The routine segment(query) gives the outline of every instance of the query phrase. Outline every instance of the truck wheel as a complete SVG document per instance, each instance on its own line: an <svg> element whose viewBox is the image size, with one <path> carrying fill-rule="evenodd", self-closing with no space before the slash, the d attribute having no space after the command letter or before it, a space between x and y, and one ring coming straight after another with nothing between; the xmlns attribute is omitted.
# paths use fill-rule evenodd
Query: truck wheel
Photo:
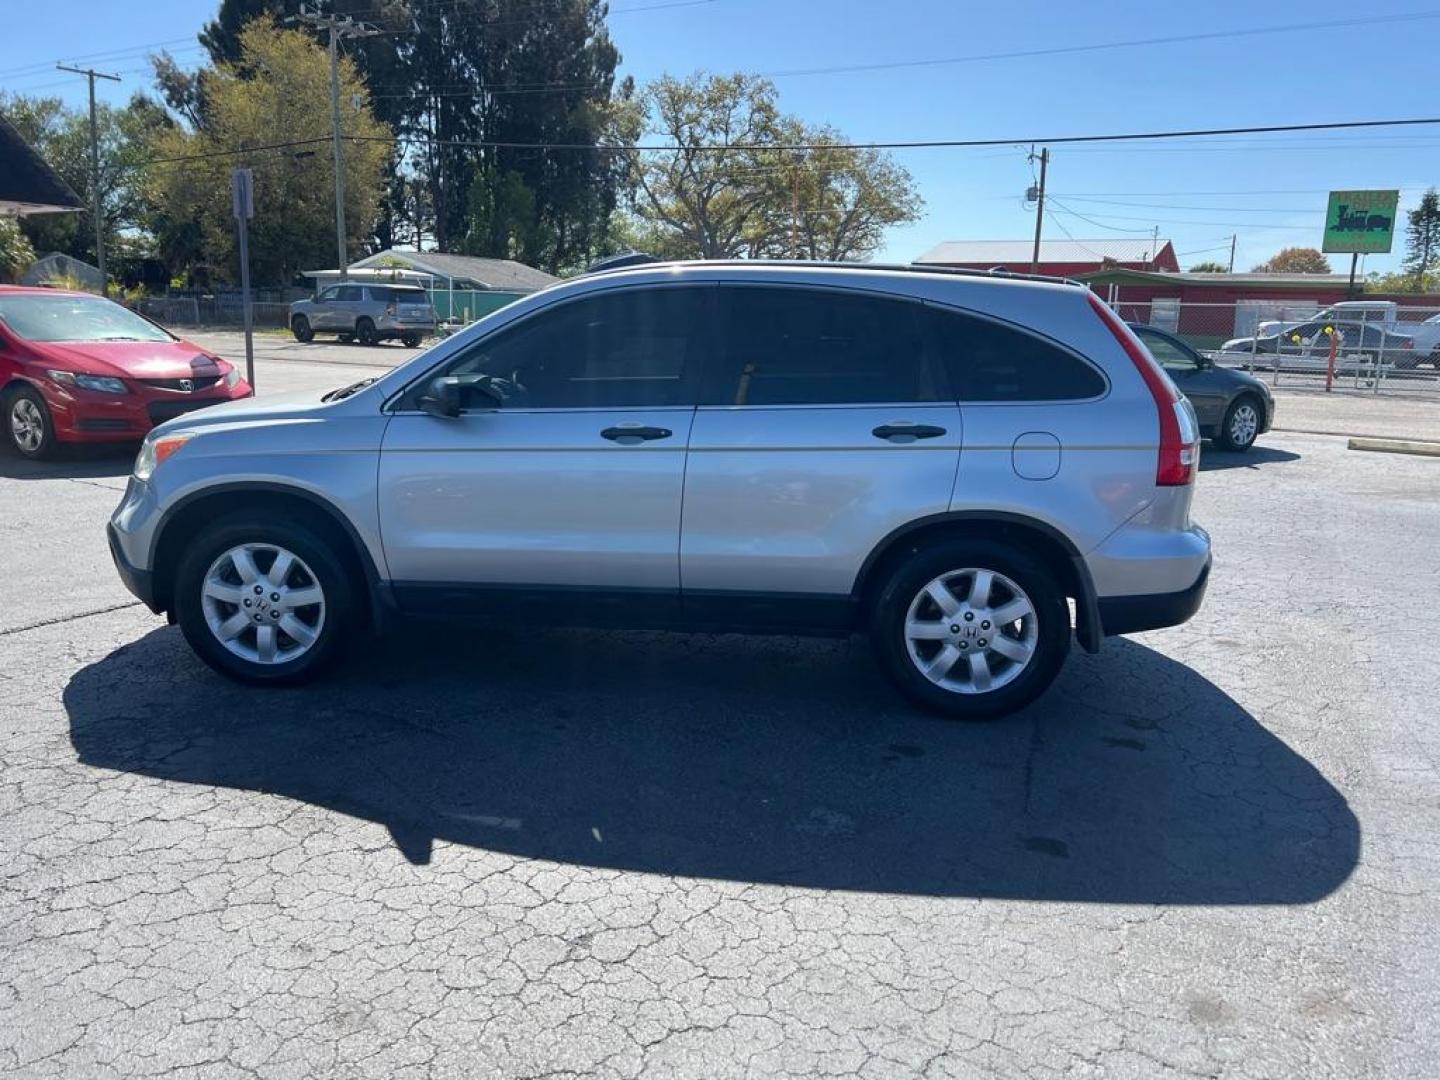
<svg viewBox="0 0 1440 1080"><path fill-rule="evenodd" d="M291 322L291 327L294 338L301 343L307 343L313 340L314 332L307 318L302 315L295 315Z"/></svg>

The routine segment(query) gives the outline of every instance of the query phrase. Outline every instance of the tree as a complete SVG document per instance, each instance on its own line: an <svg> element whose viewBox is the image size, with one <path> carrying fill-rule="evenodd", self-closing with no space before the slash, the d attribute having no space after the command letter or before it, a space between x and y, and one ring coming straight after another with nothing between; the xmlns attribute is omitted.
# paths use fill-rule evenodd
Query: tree
<svg viewBox="0 0 1440 1080"><path fill-rule="evenodd" d="M1440 266L1440 196L1432 187L1424 194L1418 207L1408 213L1407 253L1403 263L1403 270L1412 277L1411 291L1421 292L1428 273Z"/></svg>
<svg viewBox="0 0 1440 1080"><path fill-rule="evenodd" d="M230 191L231 170L242 165L254 170L255 217L250 226L251 271L258 282L287 284L302 270L332 265L335 259L333 169L329 145L330 127L329 60L311 36L261 19L239 31L240 58L203 71L197 76L204 103L203 126L197 129L172 128L154 140L150 187L155 204L164 208L164 221L156 230L166 254L194 265L207 261L234 276L237 268ZM373 227L386 183L385 169L394 148L390 130L376 120L368 107L368 94L353 63L343 58L340 67L340 95L345 171L345 214L352 250ZM314 139L313 144L270 150L251 149L279 141Z"/></svg>
<svg viewBox="0 0 1440 1080"><path fill-rule="evenodd" d="M1192 273L1226 273L1230 271L1226 264L1215 261L1203 261L1193 265L1188 270Z"/></svg>
<svg viewBox="0 0 1440 1080"><path fill-rule="evenodd" d="M675 152L630 155L634 210L639 222L633 233L652 252L671 257L795 257L824 260L867 258L882 244L886 227L915 219L922 205L908 173L879 151L854 148L832 127L813 128L779 112L774 85L759 77L737 74L729 76L664 77L649 86L632 105L617 111L618 139L632 143L646 137L681 148Z"/></svg>
<svg viewBox="0 0 1440 1080"><path fill-rule="evenodd" d="M143 94L136 94L123 109L102 103L97 106L100 202L107 249L117 250L121 235L145 229L148 208L141 169L153 137L172 124L161 106ZM91 168L88 111L66 110L59 99L0 95L0 108L25 138L75 191L88 211L94 192L94 174ZM43 252L58 251L95 263L94 228L88 213L26 217L19 226L36 250Z"/></svg>
<svg viewBox="0 0 1440 1080"><path fill-rule="evenodd" d="M0 282L15 282L35 259L35 251L14 218L0 217Z"/></svg>
<svg viewBox="0 0 1440 1080"><path fill-rule="evenodd" d="M1252 272L1261 273L1294 273L1327 274L1332 272L1329 262L1321 252L1313 248L1291 247L1283 249L1269 260L1254 267Z"/></svg>

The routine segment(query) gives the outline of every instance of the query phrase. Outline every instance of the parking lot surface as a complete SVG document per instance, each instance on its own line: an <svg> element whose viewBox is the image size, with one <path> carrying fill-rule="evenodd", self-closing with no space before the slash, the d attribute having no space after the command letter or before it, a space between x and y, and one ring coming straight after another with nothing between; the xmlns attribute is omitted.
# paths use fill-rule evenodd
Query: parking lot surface
<svg viewBox="0 0 1440 1080"><path fill-rule="evenodd" d="M951 724L913 711L881 680L863 642L401 626L314 687L261 692L229 684L194 660L175 629L131 603L109 566L102 530L130 465L123 452L35 466L0 457L0 1073L28 1076L381 1077L653 1076L1430 1077L1440 1048L1440 956L1436 950L1440 769L1440 460L1347 452L1340 438L1272 433L1247 457L1206 450L1195 514L1213 533L1218 560L1206 604L1190 624L1073 654L1056 688L1015 719L982 725ZM344 362L264 360L261 391L336 385L357 377Z"/></svg>

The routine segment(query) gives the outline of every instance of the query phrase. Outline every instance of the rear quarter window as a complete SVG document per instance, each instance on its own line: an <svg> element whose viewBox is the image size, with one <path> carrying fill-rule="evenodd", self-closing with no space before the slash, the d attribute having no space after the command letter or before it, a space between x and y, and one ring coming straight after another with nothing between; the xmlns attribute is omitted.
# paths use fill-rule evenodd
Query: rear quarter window
<svg viewBox="0 0 1440 1080"><path fill-rule="evenodd" d="M960 402L1018 402L1084 400L1102 396L1108 388L1104 376L1085 359L1056 343L1019 327L976 315L937 308L927 308L933 348L941 358Z"/></svg>

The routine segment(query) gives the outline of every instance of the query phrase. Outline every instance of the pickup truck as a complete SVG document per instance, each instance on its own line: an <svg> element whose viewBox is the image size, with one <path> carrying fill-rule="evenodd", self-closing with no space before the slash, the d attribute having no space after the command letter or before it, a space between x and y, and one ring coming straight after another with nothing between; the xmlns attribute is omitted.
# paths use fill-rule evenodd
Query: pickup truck
<svg viewBox="0 0 1440 1080"><path fill-rule="evenodd" d="M1395 351L1386 343L1384 359L1400 369L1413 369L1425 362L1440 370L1440 313L1422 321L1401 320L1399 304L1392 301L1361 301L1336 302L1302 323L1269 320L1258 323L1256 336L1261 342L1279 337L1291 338L1294 334L1319 324L1345 324L1348 328L1361 323L1369 338L1368 328L1374 327L1389 335L1397 335L1411 340L1408 351ZM1223 351L1250 351L1250 338L1225 343Z"/></svg>

